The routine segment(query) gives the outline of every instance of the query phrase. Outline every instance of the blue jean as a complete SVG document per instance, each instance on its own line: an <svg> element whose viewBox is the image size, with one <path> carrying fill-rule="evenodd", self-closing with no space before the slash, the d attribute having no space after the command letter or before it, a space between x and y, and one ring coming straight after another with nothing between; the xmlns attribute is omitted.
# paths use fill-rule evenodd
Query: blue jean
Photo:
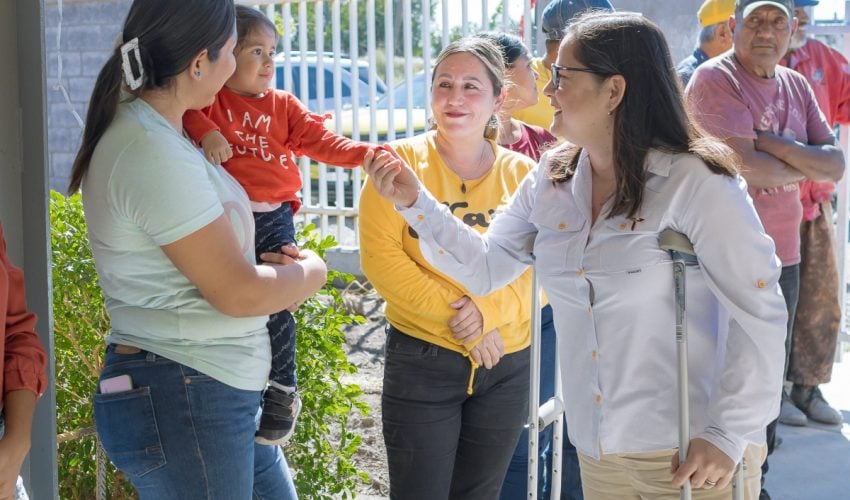
<svg viewBox="0 0 850 500"><path fill-rule="evenodd" d="M296 499L297 495L280 447L257 445L254 441L261 392L236 389L186 366L146 351L129 354L116 354L114 345L108 345L101 380L125 374L132 378L132 390L103 394L98 391L94 397L94 413L97 430L105 450L115 466L126 475L138 492L141 499Z"/></svg>
<svg viewBox="0 0 850 500"><path fill-rule="evenodd" d="M290 312L284 310L270 315L267 325L270 337L272 357L269 379L281 385L295 387L297 383L295 360L296 353L295 340L295 322ZM291 205L288 201L272 212L254 212L255 226L255 244L257 263L262 262L259 256L263 253L279 253L282 246L296 242L293 215Z"/></svg>
<svg viewBox="0 0 850 500"><path fill-rule="evenodd" d="M16 483L15 490L13 494L12 500L29 500L29 497L24 487L23 481L22 477L18 476ZM1 409L0 411L0 440L5 434L5 420Z"/></svg>
<svg viewBox="0 0 850 500"><path fill-rule="evenodd" d="M467 393L471 367L470 360L458 353L407 335L390 326L387 337L382 404L383 435L387 451L390 482L390 498L394 500L431 500L435 499L490 500L497 498L509 461L526 418L529 378L529 349L505 355L491 370L480 367L475 371L472 396Z"/></svg>
<svg viewBox="0 0 850 500"><path fill-rule="evenodd" d="M550 304L541 309L541 349L540 372L540 403L547 401L554 395L554 380L556 356L556 335L552 309ZM508 500L527 498L528 446L528 428L525 427L520 437L510 463L501 491L500 500ZM577 451L567 437L567 423L564 419L562 439L561 500L583 500ZM551 446L553 429L551 425L539 434L538 481L538 491L537 498L548 500L551 490L551 464L552 450Z"/></svg>

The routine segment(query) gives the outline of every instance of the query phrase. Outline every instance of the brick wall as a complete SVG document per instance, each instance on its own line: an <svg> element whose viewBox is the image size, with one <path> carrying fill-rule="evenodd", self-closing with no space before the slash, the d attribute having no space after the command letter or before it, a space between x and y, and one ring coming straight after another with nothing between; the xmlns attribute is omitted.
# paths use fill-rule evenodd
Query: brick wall
<svg viewBox="0 0 850 500"><path fill-rule="evenodd" d="M56 40L59 22L59 11L57 2L48 0L46 7L45 45L47 52L48 149L49 157L49 187L60 192L66 191L70 175L71 166L80 142L82 130L70 111L62 93L54 88L58 77L58 59L61 53L63 69L62 80L71 100L71 105L84 120L97 75L110 53L132 0L112 0L74 1L64 0L63 5L63 20L61 32L61 46L57 49Z"/></svg>

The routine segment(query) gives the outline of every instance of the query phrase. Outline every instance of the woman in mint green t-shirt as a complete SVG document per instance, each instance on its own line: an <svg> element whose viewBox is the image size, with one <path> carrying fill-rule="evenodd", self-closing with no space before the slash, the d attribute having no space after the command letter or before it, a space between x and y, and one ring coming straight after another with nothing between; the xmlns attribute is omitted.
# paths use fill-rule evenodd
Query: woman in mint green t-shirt
<svg viewBox="0 0 850 500"><path fill-rule="evenodd" d="M295 492L280 448L254 444L255 420L270 364L270 349L265 327L268 314L299 304L325 284L326 268L316 254L303 250L299 255L267 254L268 263L255 265L253 220L245 191L220 167L212 166L182 133L182 113L208 105L234 70L235 22L233 0L135 0L128 13L120 41L97 77L81 148L74 163L70 192L82 189L90 241L112 324L94 410L98 433L111 460L131 481L142 498L295 498Z"/></svg>

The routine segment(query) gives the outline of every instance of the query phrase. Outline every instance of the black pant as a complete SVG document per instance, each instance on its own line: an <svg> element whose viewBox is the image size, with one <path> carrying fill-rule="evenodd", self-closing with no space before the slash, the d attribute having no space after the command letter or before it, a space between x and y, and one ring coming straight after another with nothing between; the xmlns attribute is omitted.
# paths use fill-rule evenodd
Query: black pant
<svg viewBox="0 0 850 500"><path fill-rule="evenodd" d="M458 353L412 337L390 326L387 337L382 404L383 433L388 457L391 499L406 500L440 500L444 499L483 500L497 499L511 457L527 417L530 360L529 349L506 355L490 371L480 366L475 374L472 395L467 394L471 365L469 360Z"/></svg>
<svg viewBox="0 0 850 500"><path fill-rule="evenodd" d="M788 313L787 332L785 342L785 361L783 373L783 384L788 367L788 362L792 338L793 327L799 296L800 268L799 263L795 265L783 267L780 275L779 284L785 300ZM766 437L768 452L768 457L774 450L776 438L776 427L779 419L776 419L767 426ZM769 469L768 458L766 458L762 465L762 484L764 484L765 478ZM769 498L763 490L763 498Z"/></svg>
<svg viewBox="0 0 850 500"><path fill-rule="evenodd" d="M297 383L295 357L296 359L296 336L295 321L290 312L285 310L271 314L267 326L270 337L272 359L269 379L281 385L295 387ZM281 247L296 241L292 209L291 204L287 202L271 212L254 212L255 226L255 242L256 258L258 263L262 262L260 255L264 253L281 253Z"/></svg>

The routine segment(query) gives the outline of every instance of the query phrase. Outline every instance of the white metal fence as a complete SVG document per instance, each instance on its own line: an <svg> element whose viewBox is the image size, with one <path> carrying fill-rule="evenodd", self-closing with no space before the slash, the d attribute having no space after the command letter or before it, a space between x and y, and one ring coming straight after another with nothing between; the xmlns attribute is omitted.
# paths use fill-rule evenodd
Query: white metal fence
<svg viewBox="0 0 850 500"><path fill-rule="evenodd" d="M489 29L520 34L535 53L541 53L538 24L540 14L549 0L538 0L534 6L530 0L236 0L242 4L258 6L282 26L280 66L281 87L293 92L316 112L332 112L336 132L358 139L378 144L423 131L430 116L428 80L433 56L455 37ZM323 235L334 235L342 247L355 249L360 245L356 222L362 177L361 169L343 169L301 158L299 164L304 182L299 220L316 224ZM849 194L846 175L840 184L837 209L838 253L841 276L845 276L844 264L847 257ZM850 55L850 24L830 26L813 26L809 28L811 34L839 36L844 54ZM842 146L847 153L850 132L845 125L841 130ZM350 85L350 94L344 95L343 86L361 79L364 85ZM842 304L846 304L846 279L841 279ZM364 75L360 74L357 61L365 61ZM850 342L845 329L841 341ZM310 87L316 88L316 95L311 99ZM420 71L425 71L425 77L416 78ZM845 11L850 12L849 0Z"/></svg>
<svg viewBox="0 0 850 500"><path fill-rule="evenodd" d="M315 112L332 112L335 132L378 144L424 131L430 118L429 93L430 68L434 55L455 37L483 30L496 30L523 34L527 45L535 46L532 0L497 1L479 0L377 0L341 1L291 0L279 1L236 0L240 3L259 7L281 24L282 34L276 74L282 77L279 86L293 92ZM334 234L342 247L357 247L359 243L356 221L362 177L361 169L343 169L301 158L299 164L304 182L299 220L316 224L322 234ZM367 70L360 74L357 61L365 61Z"/></svg>

